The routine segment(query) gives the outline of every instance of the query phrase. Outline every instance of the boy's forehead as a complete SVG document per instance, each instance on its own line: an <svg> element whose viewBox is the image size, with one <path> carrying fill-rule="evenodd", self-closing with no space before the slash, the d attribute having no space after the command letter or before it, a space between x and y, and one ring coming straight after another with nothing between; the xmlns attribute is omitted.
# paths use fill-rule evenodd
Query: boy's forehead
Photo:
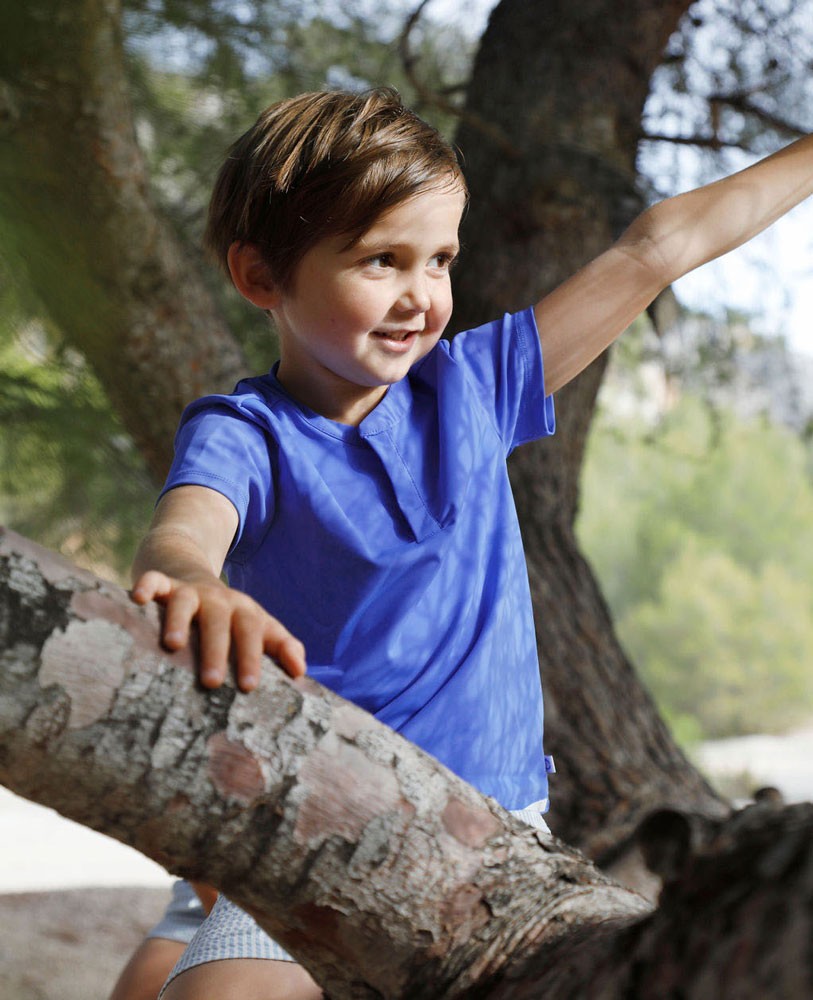
<svg viewBox="0 0 813 1000"><path fill-rule="evenodd" d="M379 235L389 235L402 231L436 237L443 235L447 239L456 239L466 200L465 192L458 183L424 189L398 203L380 215L365 232L359 235L350 245L364 245L375 241Z"/></svg>

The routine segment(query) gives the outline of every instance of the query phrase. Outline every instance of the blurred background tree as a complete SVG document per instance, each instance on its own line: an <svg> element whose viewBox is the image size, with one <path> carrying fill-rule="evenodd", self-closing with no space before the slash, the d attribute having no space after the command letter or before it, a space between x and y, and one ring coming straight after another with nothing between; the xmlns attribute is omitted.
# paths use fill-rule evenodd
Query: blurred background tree
<svg viewBox="0 0 813 1000"><path fill-rule="evenodd" d="M600 579L621 639L679 739L689 746L698 739L783 730L813 718L813 677L809 668L813 652L813 494L809 448L800 432L764 414L747 415L734 408L744 363L734 355L718 366L718 373L737 380L704 395L693 371L668 379L663 366L655 368L655 382L631 404L635 378L642 371L641 329L615 355L591 437L584 472L579 537ZM749 357L760 351L759 342L747 348Z"/></svg>

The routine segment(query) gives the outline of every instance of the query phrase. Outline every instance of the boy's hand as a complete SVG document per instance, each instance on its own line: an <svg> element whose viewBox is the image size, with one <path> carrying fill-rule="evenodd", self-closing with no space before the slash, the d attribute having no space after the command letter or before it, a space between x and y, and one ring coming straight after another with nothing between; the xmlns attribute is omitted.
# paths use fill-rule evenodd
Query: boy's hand
<svg viewBox="0 0 813 1000"><path fill-rule="evenodd" d="M192 620L197 622L200 642L199 658L201 683L208 688L220 687L226 677L231 659L235 663L238 688L248 693L259 685L262 655L268 654L292 677L302 676L306 671L304 646L277 620L270 615L250 597L219 582L185 582L155 570L149 570L139 577L132 590L132 598L140 605L155 600L166 607L162 638L168 650L178 650L188 645Z"/></svg>
<svg viewBox="0 0 813 1000"><path fill-rule="evenodd" d="M212 689L222 685L231 662L235 663L237 683L242 691L251 691L259 684L262 654L269 654L292 677L302 676L306 670L304 646L248 595L224 585L219 576L227 552L238 525L238 515L230 501L216 491L191 484L170 490L158 503L151 527L135 556L133 598L140 605L155 600L166 607L162 638L168 649L177 651L188 644L192 621L197 623L200 641L199 664L201 683Z"/></svg>

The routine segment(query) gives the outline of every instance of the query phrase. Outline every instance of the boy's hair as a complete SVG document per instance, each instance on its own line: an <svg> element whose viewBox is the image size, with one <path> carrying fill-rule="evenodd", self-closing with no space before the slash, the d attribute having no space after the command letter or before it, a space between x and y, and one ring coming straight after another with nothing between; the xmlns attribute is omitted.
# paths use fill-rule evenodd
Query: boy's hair
<svg viewBox="0 0 813 1000"><path fill-rule="evenodd" d="M306 252L323 238L347 233L349 246L362 236L380 215L427 187L454 184L467 190L455 151L439 132L405 107L395 89L381 88L358 94L339 92L308 93L276 103L264 111L253 126L233 144L214 184L204 242L228 273L227 252L234 241L256 244L261 250L274 281L283 289L290 287L295 269Z"/></svg>

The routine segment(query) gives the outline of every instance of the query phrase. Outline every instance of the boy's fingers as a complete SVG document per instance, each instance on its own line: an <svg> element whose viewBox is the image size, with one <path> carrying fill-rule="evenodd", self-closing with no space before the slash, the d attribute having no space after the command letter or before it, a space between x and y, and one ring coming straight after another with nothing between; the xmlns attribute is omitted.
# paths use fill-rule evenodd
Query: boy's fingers
<svg viewBox="0 0 813 1000"><path fill-rule="evenodd" d="M153 600L167 597L172 591L173 581L164 574L158 571L147 571L137 580L132 589L131 594L136 603L145 604Z"/></svg>
<svg viewBox="0 0 813 1000"><path fill-rule="evenodd" d="M259 683L263 650L261 625L255 612L235 612L232 628L235 651L237 682L240 689L247 692L256 689Z"/></svg>
<svg viewBox="0 0 813 1000"><path fill-rule="evenodd" d="M277 628L273 631L273 635L267 636L265 649L290 676L296 678L304 675L307 671L305 648L303 644L286 630L282 625L276 623Z"/></svg>
<svg viewBox="0 0 813 1000"><path fill-rule="evenodd" d="M145 604L152 600L160 601L166 607L162 637L165 646L173 651L188 645L192 621L197 619L200 644L199 652L200 680L205 687L217 688L225 681L230 664L230 651L233 646L238 686L244 691L251 691L259 685L263 652L269 654L292 677L302 676L307 671L304 645L280 623L243 595L241 600L235 600L233 591L185 584L158 571L147 571L134 584L132 596L137 603Z"/></svg>
<svg viewBox="0 0 813 1000"><path fill-rule="evenodd" d="M171 590L166 603L166 607L163 631L163 640L166 646L171 649L180 649L188 644L190 629L192 619L198 612L200 603L198 593L192 588L181 586Z"/></svg>
<svg viewBox="0 0 813 1000"><path fill-rule="evenodd" d="M198 616L198 623L200 639L200 681L206 687L217 688L225 681L229 664L229 651L231 643L231 616L228 609L210 609Z"/></svg>

